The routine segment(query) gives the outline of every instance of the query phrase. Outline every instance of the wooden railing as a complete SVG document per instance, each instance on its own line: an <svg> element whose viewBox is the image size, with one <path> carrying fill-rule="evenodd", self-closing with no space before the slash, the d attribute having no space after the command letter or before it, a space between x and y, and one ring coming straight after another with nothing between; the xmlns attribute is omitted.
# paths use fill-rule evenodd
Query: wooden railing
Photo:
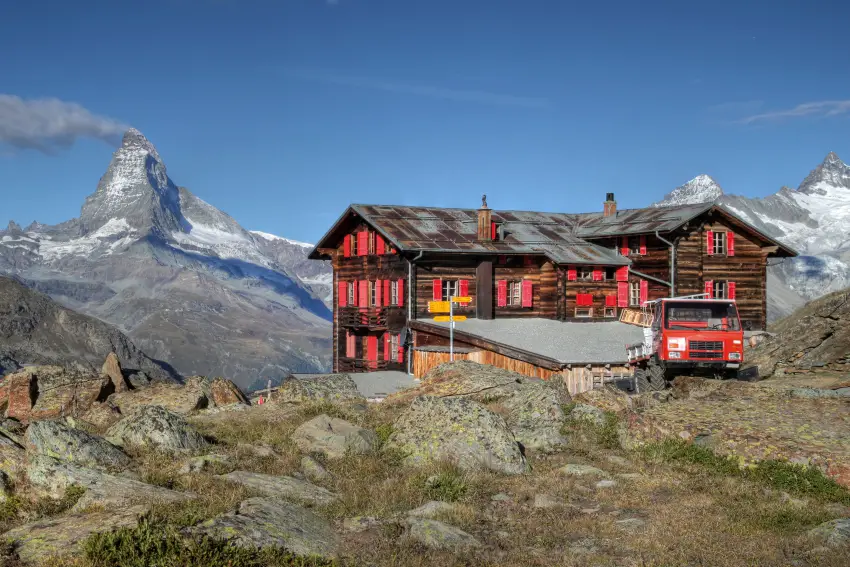
<svg viewBox="0 0 850 567"><path fill-rule="evenodd" d="M372 307L368 308L348 307L339 308L338 320L340 327L359 328L382 329L387 328L387 320L390 307Z"/></svg>
<svg viewBox="0 0 850 567"><path fill-rule="evenodd" d="M370 360L355 358L341 357L339 360L339 372L367 372L371 371L382 370L387 367L388 362L384 360Z"/></svg>

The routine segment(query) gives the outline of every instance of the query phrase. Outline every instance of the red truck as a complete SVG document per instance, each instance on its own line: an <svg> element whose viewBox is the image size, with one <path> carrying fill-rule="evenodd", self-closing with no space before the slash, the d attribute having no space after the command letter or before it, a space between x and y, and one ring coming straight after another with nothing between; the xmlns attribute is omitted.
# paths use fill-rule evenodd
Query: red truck
<svg viewBox="0 0 850 567"><path fill-rule="evenodd" d="M644 329L645 341L641 343L627 347L629 365L634 368L635 387L640 392L665 389L668 381L681 374L705 374L717 378L727 378L736 377L743 362L744 352L744 336L735 300L725 299L706 299L702 295L649 301L644 307L651 320L650 326Z"/></svg>

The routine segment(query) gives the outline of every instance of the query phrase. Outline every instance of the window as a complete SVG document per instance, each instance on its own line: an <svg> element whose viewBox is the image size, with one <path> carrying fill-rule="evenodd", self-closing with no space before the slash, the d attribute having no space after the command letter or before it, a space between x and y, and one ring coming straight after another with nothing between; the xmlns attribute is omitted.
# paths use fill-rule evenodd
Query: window
<svg viewBox="0 0 850 567"><path fill-rule="evenodd" d="M726 232L722 232L714 231L713 234L713 253L717 255L722 255L727 254L727 243L728 241Z"/></svg>
<svg viewBox="0 0 850 567"><path fill-rule="evenodd" d="M378 290L377 282L373 281L368 282L369 288L369 298L371 306L378 306L379 302L377 296L377 288Z"/></svg>
<svg viewBox="0 0 850 567"><path fill-rule="evenodd" d="M508 281L508 296L507 298L509 306L513 306L520 307L522 304L522 281Z"/></svg>
<svg viewBox="0 0 850 567"><path fill-rule="evenodd" d="M352 256L356 256L358 252L357 243L358 236L357 233L354 233L350 235L350 246L351 254Z"/></svg>
<svg viewBox="0 0 850 567"><path fill-rule="evenodd" d="M641 254L641 240L640 236L631 236L628 240L628 246L630 254Z"/></svg>
<svg viewBox="0 0 850 567"><path fill-rule="evenodd" d="M390 334L390 360L393 362L401 362L399 359L399 352L400 334Z"/></svg>
<svg viewBox="0 0 850 567"><path fill-rule="evenodd" d="M376 234L370 231L368 234L368 253L371 255L376 253Z"/></svg>
<svg viewBox="0 0 850 567"><path fill-rule="evenodd" d="M355 306L357 301L356 298L356 282L348 282L348 300L347 304L350 306Z"/></svg>
<svg viewBox="0 0 850 567"><path fill-rule="evenodd" d="M442 280L442 301L449 301L452 296L459 296L459 286L457 280Z"/></svg>
<svg viewBox="0 0 850 567"><path fill-rule="evenodd" d="M617 312L616 314L617 308L615 307L608 307L606 306L604 310L604 317L617 317Z"/></svg>
<svg viewBox="0 0 850 567"><path fill-rule="evenodd" d="M605 281L611 281L615 280L616 277L616 273L617 269L612 267L606 267L604 271L604 277Z"/></svg>
<svg viewBox="0 0 850 567"><path fill-rule="evenodd" d="M667 329L680 329L684 330L701 329L731 330L736 331L741 329L737 310L734 303L710 302L695 301L691 302L678 301L666 304L664 317Z"/></svg>
<svg viewBox="0 0 850 567"><path fill-rule="evenodd" d="M576 307L575 312L575 317L580 318L587 318L592 317L593 313L593 308L584 306L582 307Z"/></svg>
<svg viewBox="0 0 850 567"><path fill-rule="evenodd" d="M390 282L390 296L391 298L390 305L400 305L399 298L399 290L398 281L394 280Z"/></svg>
<svg viewBox="0 0 850 567"><path fill-rule="evenodd" d="M580 268L578 272L578 281L593 281L593 270L589 268Z"/></svg>
<svg viewBox="0 0 850 567"><path fill-rule="evenodd" d="M713 284L713 293L712 298L717 299L728 299L728 287L727 282L723 281L714 281Z"/></svg>
<svg viewBox="0 0 850 567"><path fill-rule="evenodd" d="M629 306L640 306L641 304L640 282L629 282Z"/></svg>

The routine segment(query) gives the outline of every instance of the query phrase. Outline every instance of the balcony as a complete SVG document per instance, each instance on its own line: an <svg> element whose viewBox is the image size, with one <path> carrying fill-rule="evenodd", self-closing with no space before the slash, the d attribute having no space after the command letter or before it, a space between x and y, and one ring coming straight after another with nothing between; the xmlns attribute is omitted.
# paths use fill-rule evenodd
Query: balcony
<svg viewBox="0 0 850 567"><path fill-rule="evenodd" d="M338 371L342 373L349 372L368 372L386 369L388 362L384 360L369 360L357 358L340 357L338 361L339 370Z"/></svg>
<svg viewBox="0 0 850 567"><path fill-rule="evenodd" d="M388 318L393 308L387 307L372 307L368 308L350 307L339 308L338 318L338 322L341 327L372 329L387 329L388 323Z"/></svg>

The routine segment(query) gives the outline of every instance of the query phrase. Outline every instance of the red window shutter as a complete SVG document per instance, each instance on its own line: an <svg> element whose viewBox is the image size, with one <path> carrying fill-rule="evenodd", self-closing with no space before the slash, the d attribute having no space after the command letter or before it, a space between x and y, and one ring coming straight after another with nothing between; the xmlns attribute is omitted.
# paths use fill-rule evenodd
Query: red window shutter
<svg viewBox="0 0 850 567"><path fill-rule="evenodd" d="M384 360L389 362L390 358L390 351L391 347L390 334L388 333L384 333L384 339L383 343L384 343L383 349L384 353Z"/></svg>
<svg viewBox="0 0 850 567"><path fill-rule="evenodd" d="M623 266L625 267L618 268L616 272L616 281L621 282L628 282L628 266Z"/></svg>
<svg viewBox="0 0 850 567"><path fill-rule="evenodd" d="M598 269L594 269L592 273L592 277L593 281L602 281L603 279L603 271Z"/></svg>
<svg viewBox="0 0 850 567"><path fill-rule="evenodd" d="M367 360L371 362L375 362L378 360L377 355L377 336L367 336Z"/></svg>
<svg viewBox="0 0 850 567"><path fill-rule="evenodd" d="M713 298L713 281L711 280L707 280L704 285L705 287L705 291L706 297L710 299Z"/></svg>
<svg viewBox="0 0 850 567"><path fill-rule="evenodd" d="M348 330L346 333L346 357L350 358L354 358L356 354L355 343L355 338Z"/></svg>
<svg viewBox="0 0 850 567"><path fill-rule="evenodd" d="M613 295L608 295L606 296L605 297L605 306L608 307L616 307L618 302L617 301L617 296Z"/></svg>
<svg viewBox="0 0 850 567"><path fill-rule="evenodd" d="M727 293L728 299L736 299L736 284L737 283L729 281L731 282L727 282Z"/></svg>
<svg viewBox="0 0 850 567"><path fill-rule="evenodd" d="M347 307L348 291L348 282L338 282L338 307Z"/></svg>
<svg viewBox="0 0 850 567"><path fill-rule="evenodd" d="M383 306L389 306L391 301L391 280L383 280Z"/></svg>
<svg viewBox="0 0 850 567"><path fill-rule="evenodd" d="M442 301L442 279L434 279L432 283L432 299L435 301Z"/></svg>
<svg viewBox="0 0 850 567"><path fill-rule="evenodd" d="M618 307L628 307L629 293L628 282L624 281L625 282L618 282L618 293L617 297L618 303Z"/></svg>
<svg viewBox="0 0 850 567"><path fill-rule="evenodd" d="M351 235L349 234L344 237L344 248L343 246L344 256L346 258L351 256Z"/></svg>
<svg viewBox="0 0 850 567"><path fill-rule="evenodd" d="M628 237L623 236L621 239L621 246L620 251L623 256L629 256L629 252Z"/></svg>
<svg viewBox="0 0 850 567"><path fill-rule="evenodd" d="M507 280L501 280L497 282L497 307L505 307L507 304Z"/></svg>
<svg viewBox="0 0 850 567"><path fill-rule="evenodd" d="M640 254L642 255L646 255L647 253L647 245L646 236L641 234L640 239Z"/></svg>
<svg viewBox="0 0 850 567"><path fill-rule="evenodd" d="M375 306L381 306L383 303L382 297L383 285L381 280L377 280L375 283Z"/></svg>
<svg viewBox="0 0 850 567"><path fill-rule="evenodd" d="M735 256L735 251L734 244L735 236L733 232L729 231L727 234L727 256Z"/></svg>
<svg viewBox="0 0 850 567"><path fill-rule="evenodd" d="M709 230L710 231L706 231L707 255L714 255L714 232Z"/></svg>
<svg viewBox="0 0 850 567"><path fill-rule="evenodd" d="M467 297L469 293L469 281L467 280L460 280L459 283L459 292L460 296L465 297Z"/></svg>
<svg viewBox="0 0 850 567"><path fill-rule="evenodd" d="M593 304L593 295L591 294L581 294L579 297L581 298L581 302L578 304L581 306L591 307Z"/></svg>
<svg viewBox="0 0 850 567"><path fill-rule="evenodd" d="M369 290L368 288L369 282L365 280L361 280L359 283L359 299L358 303L359 307L369 307Z"/></svg>
<svg viewBox="0 0 850 567"><path fill-rule="evenodd" d="M497 226L495 222L491 222L491 240L496 240L497 238Z"/></svg>
<svg viewBox="0 0 850 567"><path fill-rule="evenodd" d="M398 337L398 355L397 359L400 363L404 361L404 346L402 343L401 338L401 334L399 334Z"/></svg>
<svg viewBox="0 0 850 567"><path fill-rule="evenodd" d="M385 254L385 242L382 236L376 233L376 254L381 255Z"/></svg>
<svg viewBox="0 0 850 567"><path fill-rule="evenodd" d="M397 305L399 306L403 306L404 304L404 280L399 278L398 283L398 301Z"/></svg>
<svg viewBox="0 0 850 567"><path fill-rule="evenodd" d="M533 297L533 284L531 280L523 280L522 285L522 297L521 299L522 307L532 307Z"/></svg>
<svg viewBox="0 0 850 567"><path fill-rule="evenodd" d="M567 273L568 275L568 281L576 281L577 279L577 269L573 267L574 268L569 268Z"/></svg>
<svg viewBox="0 0 850 567"><path fill-rule="evenodd" d="M641 305L645 304L648 300L648 281L644 280L640 280L640 301Z"/></svg>
<svg viewBox="0 0 850 567"><path fill-rule="evenodd" d="M357 247L358 249L357 254L360 256L364 256L368 255L368 245L369 233L366 229L358 234L357 243Z"/></svg>

